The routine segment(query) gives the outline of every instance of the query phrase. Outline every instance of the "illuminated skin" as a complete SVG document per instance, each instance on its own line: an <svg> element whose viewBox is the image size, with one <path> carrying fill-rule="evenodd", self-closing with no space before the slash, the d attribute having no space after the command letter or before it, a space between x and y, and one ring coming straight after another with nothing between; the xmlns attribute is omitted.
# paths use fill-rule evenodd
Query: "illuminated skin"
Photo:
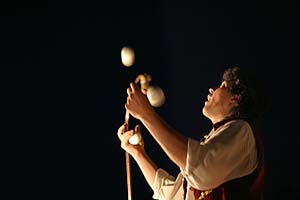
<svg viewBox="0 0 300 200"><path fill-rule="evenodd" d="M202 112L206 117L210 119L213 124L218 122L229 116L231 114L231 110L238 105L239 96L235 95L232 95L228 89L228 85L227 82L223 81L220 86L216 89L215 90L211 88L209 89L209 93L207 96L207 100L202 110Z"/></svg>
<svg viewBox="0 0 300 200"><path fill-rule="evenodd" d="M178 167L183 168L186 166L187 152L188 138L174 130L172 127L157 114L147 98L141 91L135 83L131 83L129 88L127 90L128 97L125 107L135 119L139 119L168 156ZM226 82L222 82L220 86L215 90L210 87L207 99L202 110L203 115L210 119L213 124L224 119L230 115L233 108L238 105L238 96L232 95L228 89L228 86ZM139 145L131 145L128 141L130 137L134 134L133 130L126 131L126 124L123 124L118 130L118 136L121 141L121 147L133 157L142 171L149 185L153 188L157 166L148 156L145 151L143 142ZM140 128L136 125L136 129Z"/></svg>

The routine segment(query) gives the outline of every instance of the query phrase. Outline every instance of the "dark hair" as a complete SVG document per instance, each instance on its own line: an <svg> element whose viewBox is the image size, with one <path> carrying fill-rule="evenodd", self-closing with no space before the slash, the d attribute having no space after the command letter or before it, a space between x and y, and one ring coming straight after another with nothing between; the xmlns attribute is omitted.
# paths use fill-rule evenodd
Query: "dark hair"
<svg viewBox="0 0 300 200"><path fill-rule="evenodd" d="M239 118L243 118L252 121L260 120L264 113L269 109L270 105L270 100L269 96L267 92L265 83L259 78L257 74L249 71L243 71L238 67L231 68L227 68L223 74L222 81L227 81L229 89L232 94L240 96L239 105L233 109L232 117Z"/></svg>

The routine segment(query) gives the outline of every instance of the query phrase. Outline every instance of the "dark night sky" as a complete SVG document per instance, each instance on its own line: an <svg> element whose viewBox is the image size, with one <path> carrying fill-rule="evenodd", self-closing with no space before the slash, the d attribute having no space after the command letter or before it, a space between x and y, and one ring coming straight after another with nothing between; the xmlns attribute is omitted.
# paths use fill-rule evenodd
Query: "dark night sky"
<svg viewBox="0 0 300 200"><path fill-rule="evenodd" d="M7 4L1 3L0 24L1 53L0 64L2 74L3 127L1 134L1 190L15 192L94 192L98 198L114 193L114 199L127 199L125 156L115 132L124 121L126 94L126 89L138 74L146 72L153 76L153 82L161 86L165 93L167 100L165 104L157 110L168 122L187 136L199 138L210 129L210 123L201 113L202 106L207 94L208 88L218 83L224 69L229 66L238 66L256 71L267 82L272 100L272 108L267 115L262 136L265 145L266 159L266 200L277 200L289 197L300 198L296 193L299 188L298 157L299 135L294 126L298 106L296 98L297 70L299 66L299 25L300 13L295 1L290 0L278 2L264 0L256 1L128 1L54 1L11 1ZM178 171L144 129L143 132L147 150L155 162L175 175ZM132 177L133 199L151 199L152 192L134 162L132 162ZM136 53L135 63L130 69L122 65L120 55L121 48L126 45L133 47Z"/></svg>

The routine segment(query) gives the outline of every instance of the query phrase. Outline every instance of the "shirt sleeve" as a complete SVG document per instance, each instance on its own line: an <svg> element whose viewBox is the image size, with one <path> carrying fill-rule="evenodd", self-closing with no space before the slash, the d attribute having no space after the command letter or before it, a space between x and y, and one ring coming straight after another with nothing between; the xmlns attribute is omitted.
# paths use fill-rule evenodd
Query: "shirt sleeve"
<svg viewBox="0 0 300 200"><path fill-rule="evenodd" d="M178 178L176 178L172 176L164 170L160 168L156 171L153 190L154 193L152 197L153 199L166 200L178 199L178 196L182 195L181 190L181 181L183 176L179 173L177 177Z"/></svg>
<svg viewBox="0 0 300 200"><path fill-rule="evenodd" d="M231 122L224 125L215 136L211 137L207 142L201 143L198 141L189 138L188 143L187 161L186 168L181 170L182 173L186 178L192 187L203 190L212 189L230 180L250 174L257 166L257 151L254 136L251 128L247 122L240 120Z"/></svg>

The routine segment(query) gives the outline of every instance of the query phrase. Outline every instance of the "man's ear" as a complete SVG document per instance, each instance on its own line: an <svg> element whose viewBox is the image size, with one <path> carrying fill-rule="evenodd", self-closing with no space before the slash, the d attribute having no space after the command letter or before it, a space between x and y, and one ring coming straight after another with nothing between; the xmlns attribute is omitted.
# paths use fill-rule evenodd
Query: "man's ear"
<svg viewBox="0 0 300 200"><path fill-rule="evenodd" d="M235 105L239 105L239 104L241 100L241 95L233 95L231 99L232 101Z"/></svg>

